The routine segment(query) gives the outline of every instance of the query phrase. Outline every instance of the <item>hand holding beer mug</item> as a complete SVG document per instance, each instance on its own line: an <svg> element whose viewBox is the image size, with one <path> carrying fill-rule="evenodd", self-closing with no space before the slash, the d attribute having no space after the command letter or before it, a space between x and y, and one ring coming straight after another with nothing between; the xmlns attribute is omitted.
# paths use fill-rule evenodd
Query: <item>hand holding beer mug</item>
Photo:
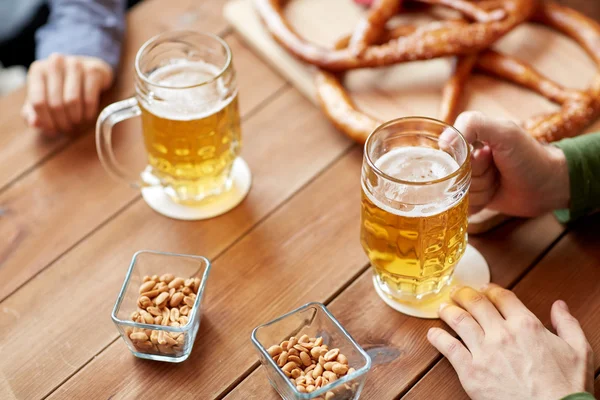
<svg viewBox="0 0 600 400"><path fill-rule="evenodd" d="M477 288L490 281L489 269L483 257L471 246L467 245L468 192L471 181L470 147L463 136L451 126L431 118L400 118L383 124L370 135L365 144L362 175L361 243L372 264L374 272L373 282L378 294L388 305L406 314L427 318L437 318L437 307L448 298L448 286L452 281Z"/></svg>
<svg viewBox="0 0 600 400"><path fill-rule="evenodd" d="M189 31L163 33L147 41L138 52L135 63L136 79L136 96L110 105L99 116L96 135L98 153L101 161L108 172L140 189L146 202L159 213L178 219L199 219L208 218L224 213L239 204L249 191L251 178L248 166L239 156L241 145L237 90L231 52L227 44L217 36ZM117 163L112 148L112 128L118 122L141 115L148 165L139 176L128 173Z"/></svg>

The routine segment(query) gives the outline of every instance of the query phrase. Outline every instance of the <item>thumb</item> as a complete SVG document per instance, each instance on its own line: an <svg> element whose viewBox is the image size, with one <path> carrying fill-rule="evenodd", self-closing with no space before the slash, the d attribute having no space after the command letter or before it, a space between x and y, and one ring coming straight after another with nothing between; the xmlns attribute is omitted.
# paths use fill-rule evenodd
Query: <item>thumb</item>
<svg viewBox="0 0 600 400"><path fill-rule="evenodd" d="M558 336L566 342L576 351L581 355L586 355L590 350L590 346L580 325L577 319L573 317L564 301L558 300L553 305L551 311L551 319L552 325L556 331Z"/></svg>
<svg viewBox="0 0 600 400"><path fill-rule="evenodd" d="M520 127L508 120L489 117L479 112L470 111L461 113L455 122L455 128L462 133L466 140L471 144L479 142L487 144L494 152L499 151L513 149L517 143L529 136Z"/></svg>

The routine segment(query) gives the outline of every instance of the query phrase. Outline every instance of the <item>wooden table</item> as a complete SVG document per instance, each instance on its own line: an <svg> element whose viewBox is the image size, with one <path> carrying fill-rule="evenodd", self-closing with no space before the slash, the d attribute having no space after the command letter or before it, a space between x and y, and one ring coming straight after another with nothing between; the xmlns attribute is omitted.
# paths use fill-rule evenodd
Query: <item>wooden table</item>
<svg viewBox="0 0 600 400"><path fill-rule="evenodd" d="M398 356L384 365L377 357L364 391L364 399L460 399L466 397L448 363L425 341L426 330L443 323L406 317L388 308L376 295L371 284L369 264L358 242L361 149L334 130L321 113L246 48L221 18L222 0L148 0L129 12L123 71L106 101L124 98L133 93L132 61L136 50L150 36L169 29L189 27L219 33L233 48L241 93L244 140L243 155L254 173L254 185L246 201L228 214L208 221L179 223L150 211L137 192L108 178L97 159L92 128L75 138L45 141L23 125L18 113L25 94L22 90L0 100L0 399L51 398L82 399L110 398L199 399L276 399L248 339L252 328L309 301L323 301L359 343L376 355L378 347L393 348ZM489 261L494 282L512 289L548 325L550 304L557 298L565 299L583 326L595 351L600 352L600 216L566 228L549 215L532 220L513 220L488 234L470 239ZM204 316L191 359L178 365L138 360L128 352L109 316L132 254L141 248L206 255L214 262L204 301ZM569 2L600 18L600 6L582 0ZM124 152L138 144L131 134L117 144ZM136 121L122 129L140 129ZM600 358L596 359L596 371L600 370Z"/></svg>

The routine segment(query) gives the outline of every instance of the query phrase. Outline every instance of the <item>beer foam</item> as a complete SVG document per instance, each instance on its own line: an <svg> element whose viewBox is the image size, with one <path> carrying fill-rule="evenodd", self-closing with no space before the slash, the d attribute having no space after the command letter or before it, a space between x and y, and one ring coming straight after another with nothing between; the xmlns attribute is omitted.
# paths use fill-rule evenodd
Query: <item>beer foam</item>
<svg viewBox="0 0 600 400"><path fill-rule="evenodd" d="M432 148L422 147L401 147L392 150L381 157L375 162L375 166L384 173L394 178L411 182L426 182L444 178L459 169L458 163L446 152Z"/></svg>
<svg viewBox="0 0 600 400"><path fill-rule="evenodd" d="M373 188L373 194L363 188L363 190L369 199L380 208L390 213L401 216L420 217L438 214L450 208L456 203L456 199L446 192L455 182L455 177L446 181L429 185L417 185L403 184L384 180L380 186ZM392 150L381 157L375 162L375 166L381 171L393 178L409 182L422 183L445 178L460 168L458 162L444 151L425 147L400 147ZM383 198L387 200L387 205L376 198ZM388 203L396 202L393 207Z"/></svg>
<svg viewBox="0 0 600 400"><path fill-rule="evenodd" d="M171 60L170 64L158 68L148 76L148 80L155 84L168 87L154 87L143 105L153 114L163 118L182 121L200 119L216 113L227 106L234 99L233 95L227 96L228 90L221 78L202 86L201 84L214 78L220 73L221 69L211 64L201 61ZM194 88L188 86L200 85Z"/></svg>

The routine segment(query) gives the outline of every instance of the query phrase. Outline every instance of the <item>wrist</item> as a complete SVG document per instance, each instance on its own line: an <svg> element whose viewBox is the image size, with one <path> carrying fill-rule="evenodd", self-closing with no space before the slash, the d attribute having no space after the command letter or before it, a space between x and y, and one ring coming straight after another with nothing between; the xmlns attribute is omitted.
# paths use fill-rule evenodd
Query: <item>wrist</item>
<svg viewBox="0 0 600 400"><path fill-rule="evenodd" d="M547 155L547 168L548 174L546 178L547 179L542 195L548 211L563 209L569 208L570 200L570 182L568 164L564 152L559 148L548 144L545 148Z"/></svg>

